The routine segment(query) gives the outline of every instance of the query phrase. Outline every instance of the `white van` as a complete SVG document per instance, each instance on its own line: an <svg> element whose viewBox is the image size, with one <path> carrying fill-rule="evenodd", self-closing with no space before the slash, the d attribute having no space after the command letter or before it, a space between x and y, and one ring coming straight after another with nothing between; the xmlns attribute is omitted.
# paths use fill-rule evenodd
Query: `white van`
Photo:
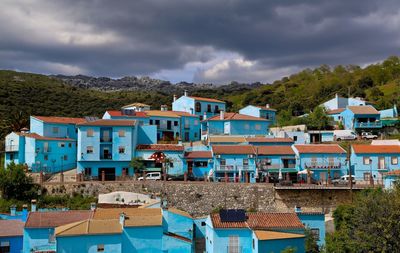
<svg viewBox="0 0 400 253"><path fill-rule="evenodd" d="M159 172L154 172L146 174L146 180L152 180L156 181L161 180L161 173ZM145 180L144 179L143 177L139 177L138 180L139 181Z"/></svg>
<svg viewBox="0 0 400 253"><path fill-rule="evenodd" d="M357 139L357 135L351 130L335 130L334 133L334 140L338 141L345 140L353 140Z"/></svg>

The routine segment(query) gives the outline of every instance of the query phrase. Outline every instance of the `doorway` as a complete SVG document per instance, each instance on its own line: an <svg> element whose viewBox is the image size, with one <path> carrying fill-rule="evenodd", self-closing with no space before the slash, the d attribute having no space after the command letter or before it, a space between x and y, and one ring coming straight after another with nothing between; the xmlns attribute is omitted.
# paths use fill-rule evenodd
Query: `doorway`
<svg viewBox="0 0 400 253"><path fill-rule="evenodd" d="M102 176L103 170L105 174L105 181L115 181L116 177L115 172L115 168L99 168L98 171L98 176L100 181Z"/></svg>

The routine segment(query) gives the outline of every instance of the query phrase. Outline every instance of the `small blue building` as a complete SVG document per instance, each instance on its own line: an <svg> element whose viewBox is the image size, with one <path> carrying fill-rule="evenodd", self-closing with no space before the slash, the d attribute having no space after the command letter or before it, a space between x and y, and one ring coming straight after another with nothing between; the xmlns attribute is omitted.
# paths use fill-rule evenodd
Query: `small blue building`
<svg viewBox="0 0 400 253"><path fill-rule="evenodd" d="M172 104L172 111L182 111L199 116L200 120L202 120L205 118L213 117L214 115L219 114L220 111L225 111L226 107L225 102L220 100L215 99L198 97L193 96L189 96L185 90L185 94L178 99L174 96L174 100Z"/></svg>
<svg viewBox="0 0 400 253"><path fill-rule="evenodd" d="M256 157L254 148L250 145L212 145L213 161L213 171L209 174L212 174L214 181L224 181L228 180L232 182L245 182L256 183Z"/></svg>
<svg viewBox="0 0 400 253"><path fill-rule="evenodd" d="M276 121L276 110L271 108L269 104L266 104L266 106L259 106L249 105L239 110L239 112L240 114L252 116L262 118L267 120L271 122L270 123L269 125L275 125Z"/></svg>
<svg viewBox="0 0 400 253"><path fill-rule="evenodd" d="M207 219L206 224L206 249L208 253L231 252L253 253L264 252L280 252L288 247L295 248L297 253L305 253L305 234L304 236L305 227L295 213L246 213L242 210L222 210L218 213L211 214Z"/></svg>
<svg viewBox="0 0 400 253"><path fill-rule="evenodd" d="M188 175L193 177L197 179L203 179L207 177L212 169L213 169L213 156L211 151L189 151L184 153L184 163L185 169L183 170L187 171Z"/></svg>
<svg viewBox="0 0 400 253"><path fill-rule="evenodd" d="M240 114L221 111L220 114L202 121L202 139L204 139L203 135L207 136L214 135L243 135L245 136L260 135L264 136L268 134L269 130L269 121L261 118L245 115Z"/></svg>
<svg viewBox="0 0 400 253"><path fill-rule="evenodd" d="M390 172L392 172L400 169L399 161L400 159L400 145L352 145L351 150L351 162L352 168L354 168L353 172L357 181L363 181L366 183L370 183L372 177L375 183L383 184L384 175ZM387 183L389 187L391 183Z"/></svg>
<svg viewBox="0 0 400 253"><path fill-rule="evenodd" d="M23 236L24 222L20 220L0 220L0 252L14 253L18 253L22 252L23 246Z"/></svg>
<svg viewBox="0 0 400 253"><path fill-rule="evenodd" d="M382 123L380 120L380 113L374 107L370 105L364 106L349 106L342 112L340 114L342 118L342 122L345 129L348 130L363 131L367 130L371 131L378 130L382 128Z"/></svg>
<svg viewBox="0 0 400 253"><path fill-rule="evenodd" d="M321 247L326 244L325 243L325 236L326 232L325 225L325 214L322 212L303 212L302 213L301 208L296 208L296 213L300 220L306 228L310 230L310 231L317 243L319 247Z"/></svg>
<svg viewBox="0 0 400 253"><path fill-rule="evenodd" d="M298 171L306 170L311 172L313 178L317 181L321 183L327 183L329 178L334 179L338 178L344 175L348 174L348 166L346 162L347 152L337 144L306 144L302 145L293 145L293 149L296 154L296 163Z"/></svg>

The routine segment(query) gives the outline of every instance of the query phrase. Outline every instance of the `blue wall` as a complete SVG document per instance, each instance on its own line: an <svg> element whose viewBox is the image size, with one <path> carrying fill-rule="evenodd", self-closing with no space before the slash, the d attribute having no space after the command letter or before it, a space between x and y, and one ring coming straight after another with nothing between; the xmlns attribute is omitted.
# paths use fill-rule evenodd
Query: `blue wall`
<svg viewBox="0 0 400 253"><path fill-rule="evenodd" d="M21 236L13 236L9 237L0 237L0 244L3 242L8 242L10 246L10 253L18 253L22 252L23 246L23 237Z"/></svg>
<svg viewBox="0 0 400 253"><path fill-rule="evenodd" d="M111 234L109 235L91 235L69 236L65 236L57 237L57 252L59 253L82 252L97 253L97 246L103 243L104 247L104 253L114 253L122 252L121 241L121 234Z"/></svg>
<svg viewBox="0 0 400 253"><path fill-rule="evenodd" d="M214 155L213 162L214 160L214 179L220 178L224 178L225 172L229 173L228 176L232 182L236 177L239 177L239 170L242 170L241 180L239 181L244 182L245 178L244 173L249 171L249 178L250 182L255 183L255 176L256 171L255 160L254 158L250 158L249 155L241 155L239 154L235 155L225 154L221 154L219 159ZM244 167L243 162L244 159L248 159L248 167ZM225 158L226 166L221 166L221 160Z"/></svg>
<svg viewBox="0 0 400 253"><path fill-rule="evenodd" d="M122 246L122 252L141 253L150 253L161 252L163 243L162 241L163 237L163 230L162 226L156 226L152 227L125 227L122 236L123 245Z"/></svg>
<svg viewBox="0 0 400 253"><path fill-rule="evenodd" d="M49 241L50 235L54 235L54 228L24 228L23 243L23 252L30 252L30 250L36 247L43 246L55 245L54 243L50 243Z"/></svg>
<svg viewBox="0 0 400 253"><path fill-rule="evenodd" d="M181 215L167 210L163 210L163 220L164 218L163 227L165 232L170 232L184 237L192 240L193 238L194 223L192 218Z"/></svg>
<svg viewBox="0 0 400 253"><path fill-rule="evenodd" d="M297 215L306 228L311 229L318 229L319 231L319 239L317 242L319 246L321 246L325 244L325 232L326 234L325 225L325 216L323 213L319 214L315 213L303 213L299 212L301 213L297 213Z"/></svg>
<svg viewBox="0 0 400 253"><path fill-rule="evenodd" d="M218 110L226 110L225 106L225 102L219 103L221 102L210 102L206 101L196 100L187 96L183 96L178 99L172 103L172 110L175 111L183 111L203 117L205 113L206 114L208 118L213 116L219 113L219 111L215 113L215 106L218 106ZM195 102L199 102L201 106L201 109L199 113L195 109ZM211 107L211 112L208 111L208 105L212 106Z"/></svg>

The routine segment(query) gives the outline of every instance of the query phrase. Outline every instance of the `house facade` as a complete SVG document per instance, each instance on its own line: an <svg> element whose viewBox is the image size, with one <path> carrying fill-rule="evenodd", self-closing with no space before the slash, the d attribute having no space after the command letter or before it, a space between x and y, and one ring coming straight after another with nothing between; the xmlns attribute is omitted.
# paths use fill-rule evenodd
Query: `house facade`
<svg viewBox="0 0 400 253"><path fill-rule="evenodd" d="M24 222L20 220L0 220L0 252L14 253L18 253L22 252L23 246L23 234Z"/></svg>
<svg viewBox="0 0 400 253"><path fill-rule="evenodd" d="M187 171L187 174L192 176L197 179L202 179L207 178L213 168L213 161L214 163L212 152L210 151L187 151L184 155L184 163L185 169L183 170Z"/></svg>
<svg viewBox="0 0 400 253"><path fill-rule="evenodd" d="M343 125L346 130L353 130L360 131L365 130L374 131L378 130L382 128L382 123L380 120L380 114L373 106L367 105L365 106L348 106L344 111L340 113L342 120Z"/></svg>
<svg viewBox="0 0 400 253"><path fill-rule="evenodd" d="M268 120L270 124L268 125L275 125L276 123L276 110L272 108L271 109L269 104L265 105L267 106L259 106L249 105L239 110L239 114L248 115L250 116L262 118Z"/></svg>

